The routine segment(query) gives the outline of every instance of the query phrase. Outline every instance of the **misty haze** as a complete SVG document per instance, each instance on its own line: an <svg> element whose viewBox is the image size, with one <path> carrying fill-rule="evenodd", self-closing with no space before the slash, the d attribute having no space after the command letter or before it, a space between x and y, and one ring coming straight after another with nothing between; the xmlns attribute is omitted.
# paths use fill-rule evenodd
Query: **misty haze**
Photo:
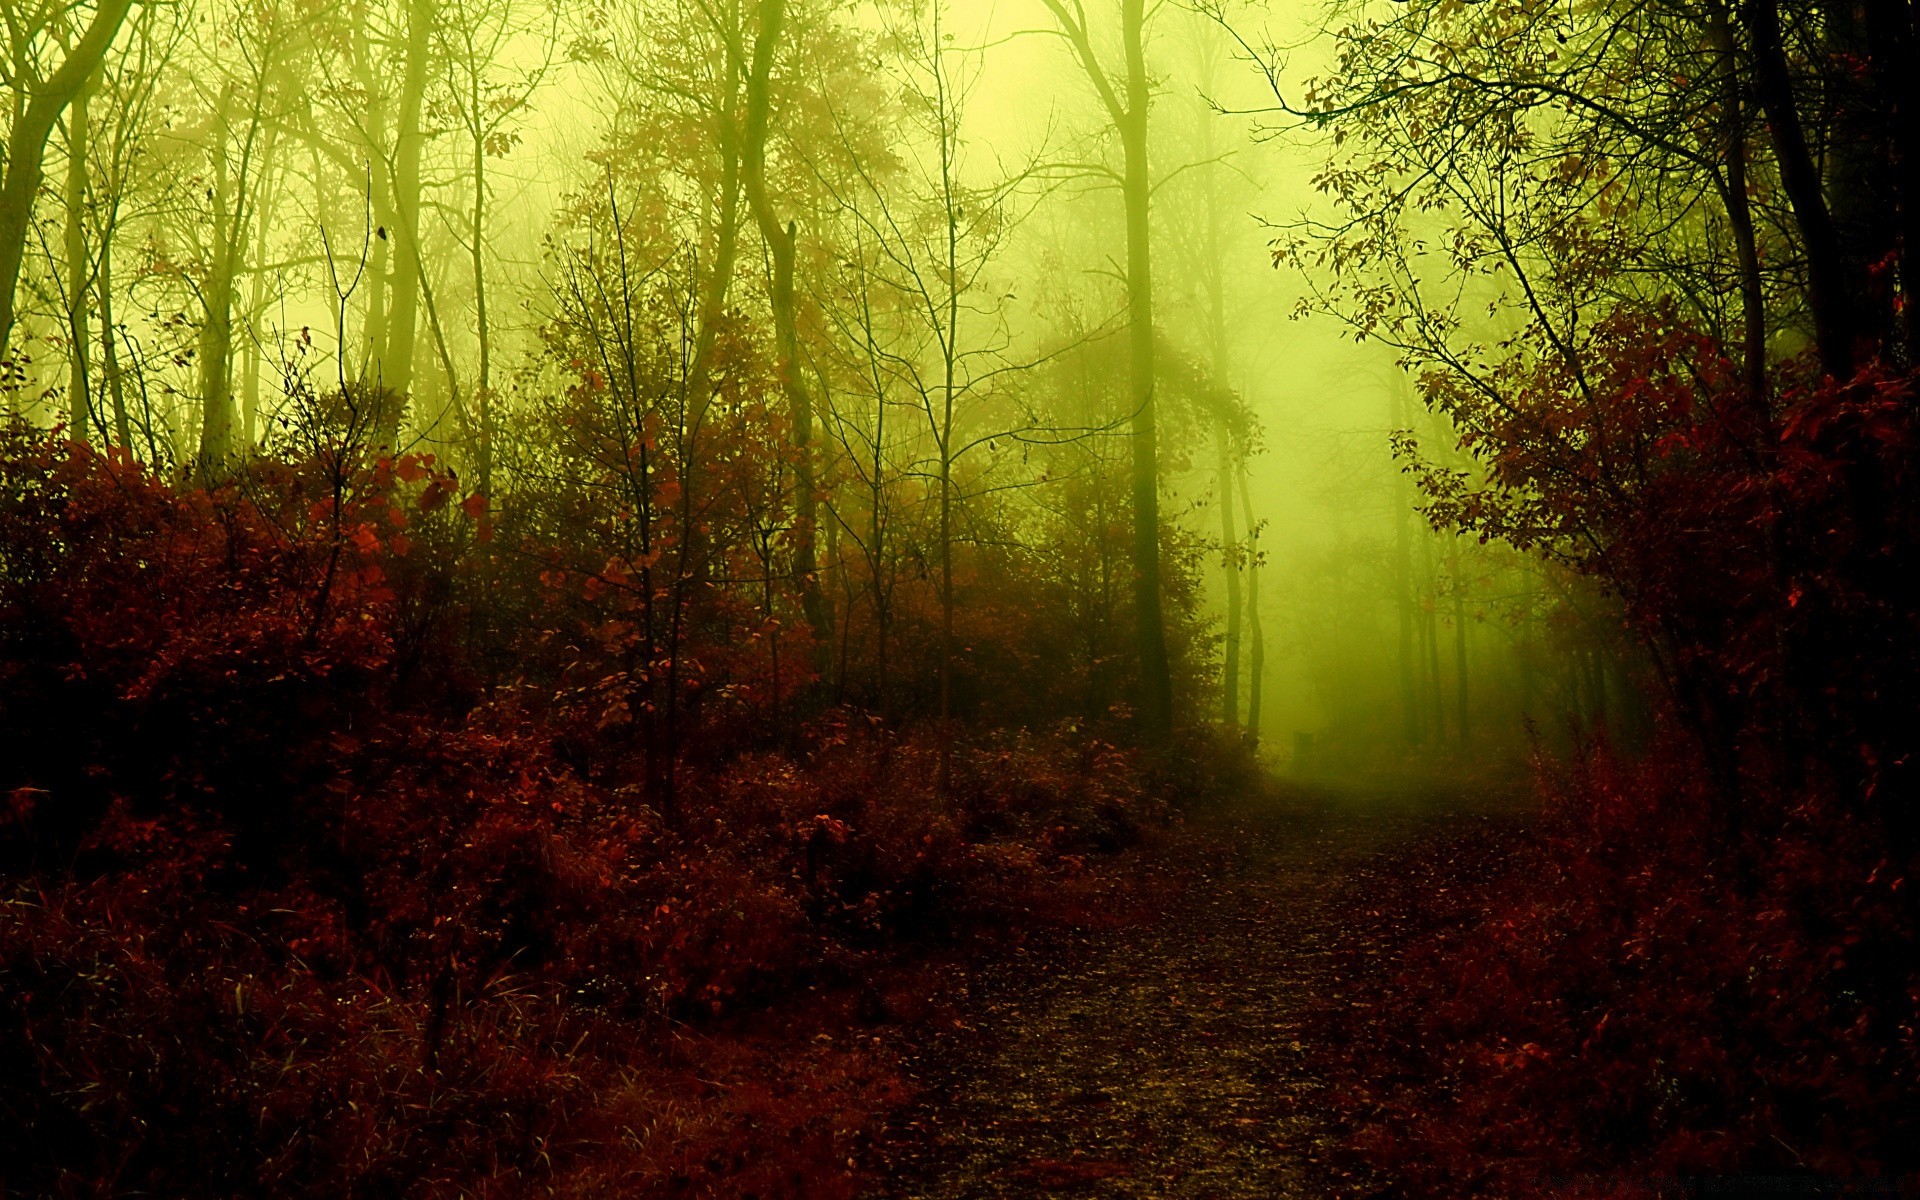
<svg viewBox="0 0 1920 1200"><path fill-rule="evenodd" d="M1920 520L1920 23L1913 0L1331 0L0 0L0 1196L964 1198L1895 1196L1920 1189L1919 596L1908 581Z"/></svg>

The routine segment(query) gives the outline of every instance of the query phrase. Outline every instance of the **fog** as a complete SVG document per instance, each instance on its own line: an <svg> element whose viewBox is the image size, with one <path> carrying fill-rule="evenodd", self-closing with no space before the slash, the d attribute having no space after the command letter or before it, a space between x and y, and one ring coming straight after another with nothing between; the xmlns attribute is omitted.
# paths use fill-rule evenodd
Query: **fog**
<svg viewBox="0 0 1920 1200"><path fill-rule="evenodd" d="M1125 148L1109 105L1124 102L1125 6L1052 6L1035 1L775 7L669 1L631 6L484 0L237 5L128 5L99 64L47 139L19 271L5 398L28 421L125 450L157 470L208 477L281 446L319 398L370 382L402 396L406 415L373 421L376 450L431 455L502 504L541 475L540 412L598 369L580 357L608 311L607 256L653 310L681 307L685 384L710 386L726 344L778 376L789 336L810 377L813 448L800 455L823 510L793 514L807 528L791 596L824 644L841 606L842 661L815 647L837 697L891 710L886 684L859 690L852 646L861 609L847 548L880 519L862 511L859 445L874 447L870 415L918 395L920 427L873 453L879 475L924 482L952 470L961 545L1004 539L1045 560L1060 534L987 498L1033 491L1037 511L1074 510L1086 497L1046 497L1077 471L1120 471L1130 410L1113 394L1073 412L1034 389L1077 356L1124 369L1130 317ZM1453 430L1419 403L1409 360L1314 301L1326 283L1276 251L1330 218L1320 185L1332 139L1279 107L1325 67L1321 27L1346 18L1312 4L1156 9L1143 19L1160 521L1185 535L1193 604L1171 613L1183 719L1250 720L1270 762L1308 772L1522 750L1529 718L1549 737L1628 691L1602 603L1521 553L1429 528L1390 435L1410 429L1430 460L1461 463ZM12 28L14 62L46 75L90 12L47 2L23 6ZM946 456L933 408L944 338L953 342L960 401ZM749 94L762 67L771 93L759 134ZM902 713L935 709L927 681L900 696ZM1087 702L1153 706L1126 683ZM941 230L955 233L957 273L942 266ZM926 578L924 507L910 553ZM1234 614L1228 576L1259 602ZM1222 484L1244 469L1246 497L1222 497ZM861 400L885 362L879 410ZM767 231L787 228L789 267ZM1223 709L1226 648L1238 651ZM13 128L30 123L16 89Z"/></svg>

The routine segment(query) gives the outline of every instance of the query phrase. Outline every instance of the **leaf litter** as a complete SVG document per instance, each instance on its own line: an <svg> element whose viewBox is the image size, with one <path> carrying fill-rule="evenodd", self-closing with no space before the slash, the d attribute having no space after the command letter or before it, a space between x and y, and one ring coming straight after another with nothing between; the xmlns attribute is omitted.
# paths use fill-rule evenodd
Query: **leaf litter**
<svg viewBox="0 0 1920 1200"><path fill-rule="evenodd" d="M972 980L958 1016L925 1040L907 1060L922 1096L894 1120L872 1150L880 1200L979 1200L1052 1195L1171 1199L1331 1197L1355 1182L1333 1160L1338 1135L1315 1100L1326 1093L1311 1042L1324 1004L1355 992L1340 975L1343 899L1364 869L1444 826L1453 809L1426 796L1338 796L1323 792L1275 790L1239 806L1199 816L1136 864L1143 888L1162 888L1166 901L1147 917L1057 931L1027 945Z"/></svg>

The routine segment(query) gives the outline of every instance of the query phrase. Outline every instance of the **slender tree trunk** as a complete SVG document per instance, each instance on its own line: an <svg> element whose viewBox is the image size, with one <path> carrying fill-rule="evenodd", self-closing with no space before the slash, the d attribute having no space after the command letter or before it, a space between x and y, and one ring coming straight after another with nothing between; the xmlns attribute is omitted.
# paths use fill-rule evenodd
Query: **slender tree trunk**
<svg viewBox="0 0 1920 1200"><path fill-rule="evenodd" d="M118 354L118 332L115 326L112 306L114 282L112 270L112 254L114 221L103 224L97 281L103 381L115 423L115 436L121 446L132 452L131 430Z"/></svg>
<svg viewBox="0 0 1920 1200"><path fill-rule="evenodd" d="M1248 619L1250 640L1249 671L1249 699L1245 728L1247 742L1251 746L1257 746L1261 733L1262 698L1265 657L1260 605L1260 559L1258 551L1259 527L1254 517L1244 459L1238 469L1243 516L1249 543L1248 566Z"/></svg>
<svg viewBox="0 0 1920 1200"><path fill-rule="evenodd" d="M1449 559L1455 633L1454 640L1456 680L1457 735L1459 744L1464 750L1471 738L1465 584L1461 571L1461 558L1456 545Z"/></svg>
<svg viewBox="0 0 1920 1200"><path fill-rule="evenodd" d="M89 101L98 81L97 73L89 77L72 100L68 122L64 241L69 335L68 436L74 441L88 442L91 410L89 326L90 273L85 234L89 141Z"/></svg>
<svg viewBox="0 0 1920 1200"><path fill-rule="evenodd" d="M719 140L722 169L718 215L713 252L700 305L700 321L689 379L690 423L697 443L711 400L709 381L719 326L724 316L736 262L740 217L741 168L739 139L729 116L723 117Z"/></svg>
<svg viewBox="0 0 1920 1200"><path fill-rule="evenodd" d="M1430 531L1421 540L1421 555L1427 598L1422 614L1422 638L1426 654L1428 703L1434 740L1436 744L1444 740L1446 725L1443 700L1440 653L1438 645L1437 584L1432 552L1432 535Z"/></svg>
<svg viewBox="0 0 1920 1200"><path fill-rule="evenodd" d="M1850 294L1850 275L1843 248L1798 112L1775 0L1742 0L1742 14L1751 36L1754 61L1754 88L1769 129L1784 189L1793 211L1807 261L1809 307L1813 316L1822 368L1835 379L1844 381L1853 377L1855 325Z"/></svg>
<svg viewBox="0 0 1920 1200"><path fill-rule="evenodd" d="M1149 99L1144 53L1145 0L1120 0L1121 37L1127 73L1118 86L1100 63L1091 43L1084 10L1077 0L1044 0L1088 76L1119 136L1123 152L1122 191L1126 223L1132 469L1131 474L1133 576L1132 587L1140 681L1137 698L1141 728L1147 739L1161 739L1170 732L1173 718L1170 667L1162 610L1162 576L1159 553L1158 482L1150 231L1151 186L1148 155Z"/></svg>
<svg viewBox="0 0 1920 1200"><path fill-rule="evenodd" d="M1227 330L1224 267L1227 257L1223 234L1223 217L1219 186L1220 165L1216 160L1215 116L1210 110L1201 117L1201 155L1208 164L1205 179L1206 250L1201 269L1207 293L1213 383L1222 398L1221 418L1216 431L1216 491L1219 496L1224 578L1227 608L1223 658L1221 722L1230 730L1238 725L1242 628L1242 556L1234 521L1235 498L1234 453L1226 408L1231 387L1230 351Z"/></svg>
<svg viewBox="0 0 1920 1200"><path fill-rule="evenodd" d="M256 205L253 258L256 267L250 283L245 322L246 339L243 349L243 391L241 418L244 453L252 453L259 441L260 376L262 363L261 340L258 323L266 305L267 285L266 271L257 268L267 260L272 215L275 203L272 166L276 134L269 128L266 137L262 167L263 176L262 193Z"/></svg>
<svg viewBox="0 0 1920 1200"><path fill-rule="evenodd" d="M1588 652L1582 656L1589 698L1589 718L1591 731L1607 732L1609 721L1605 674L1600 650L1597 645L1589 647Z"/></svg>
<svg viewBox="0 0 1920 1200"><path fill-rule="evenodd" d="M1415 609L1413 595L1412 538L1413 499L1405 472L1396 470L1392 486L1393 494L1395 546L1394 579L1398 625L1398 667L1403 723L1403 736L1407 746L1418 745L1422 739L1422 726L1415 654ZM1405 374L1396 368L1392 385L1392 420L1396 429L1404 429L1409 425Z"/></svg>
<svg viewBox="0 0 1920 1200"><path fill-rule="evenodd" d="M833 512L829 500L829 515L824 524L823 598L828 610L830 630L834 630L841 652L834 655L834 642L828 645L828 660L832 667L831 673L823 673L823 681L828 683L833 705L843 703L846 684L846 648L849 644L852 610L849 604L844 620L840 612L838 598L845 590L846 576L840 540L841 524ZM832 476L832 440L823 436L821 470L824 475ZM823 411L832 412L832 397L823 380L821 394Z"/></svg>
<svg viewBox="0 0 1920 1200"><path fill-rule="evenodd" d="M1718 57L1722 88L1723 124L1721 148L1726 171L1723 198L1734 243L1739 273L1742 309L1744 374L1750 407L1758 426L1749 432L1749 441L1759 439L1769 417L1767 375L1765 297L1758 256L1756 230L1748 195L1747 134L1737 56L1726 9L1717 3L1709 13L1709 39Z"/></svg>
<svg viewBox="0 0 1920 1200"><path fill-rule="evenodd" d="M391 401L381 404L378 437L387 446L398 446L400 411L414 385L414 358L422 280L419 212L422 186L421 163L424 138L421 121L437 4L432 0L409 0L404 74L397 121L392 179L392 287L385 327L386 342L382 383L395 394Z"/></svg>
<svg viewBox="0 0 1920 1200"><path fill-rule="evenodd" d="M883 723L891 724L888 650L889 646L890 604L885 582L887 557L884 484L887 404L885 378L881 369L869 285L864 276L860 288L861 322L871 386L875 399L875 419L868 478L869 533L866 557L869 567L876 628L876 705ZM864 271L865 245L858 245Z"/></svg>
<svg viewBox="0 0 1920 1200"><path fill-rule="evenodd" d="M236 418L232 390L232 357L234 282L243 258L256 169L257 140L261 137L269 63L255 63L247 114L247 127L239 145L237 159L232 157L232 83L223 86L218 106L214 167L212 252L202 294L205 311L199 342L203 418L197 462L202 473L219 473L233 457Z"/></svg>
<svg viewBox="0 0 1920 1200"><path fill-rule="evenodd" d="M492 455L493 433L491 382L491 333L487 300L487 280L484 252L487 188L485 165L485 130L479 88L479 66L474 64L470 77L470 110L474 124L471 155L473 199L471 225L471 268L475 297L475 313L478 354L475 397L477 427L473 432L474 448L479 491L482 496L492 496Z"/></svg>
<svg viewBox="0 0 1920 1200"><path fill-rule="evenodd" d="M1538 688L1531 649L1532 641L1527 625L1521 625L1523 636L1515 636L1514 652L1521 693L1520 716L1530 729L1532 725Z"/></svg>
<svg viewBox="0 0 1920 1200"><path fill-rule="evenodd" d="M844 703L850 683L851 643L857 599L854 583L846 565L843 546L839 537L840 523L836 520L828 523L829 543L828 554L831 562L837 609L844 601L844 608L836 617L839 640L839 650L835 673L835 705Z"/></svg>
<svg viewBox="0 0 1920 1200"><path fill-rule="evenodd" d="M1241 580L1241 549L1235 528L1233 495L1234 481L1228 433L1223 422L1216 432L1217 452L1217 491L1220 498L1221 531L1227 606L1221 714L1222 722L1230 731L1238 726L1239 672L1241 652L1242 597Z"/></svg>
<svg viewBox="0 0 1920 1200"><path fill-rule="evenodd" d="M1170 731L1173 719L1170 668L1162 611L1162 577L1159 548L1158 479L1150 222L1151 188L1148 155L1148 83L1144 57L1144 0L1122 0L1122 36L1127 67L1124 110L1118 123L1124 153L1123 190L1126 211L1129 354L1132 405L1132 465L1134 600L1140 660L1142 725L1151 737L1163 737Z"/></svg>
<svg viewBox="0 0 1920 1200"><path fill-rule="evenodd" d="M236 183L229 159L230 148L231 84L222 89L216 125L212 198L212 224L208 274L201 288L204 313L198 341L199 385L202 407L202 422L197 461L202 473L220 472L232 457L234 417L231 383L232 315L235 246L242 217L236 210Z"/></svg>
<svg viewBox="0 0 1920 1200"><path fill-rule="evenodd" d="M367 260L367 295L363 329L364 357L356 375L377 389L387 386L387 321L391 242L391 180L389 152L386 142L387 110L383 92L376 80L372 41L368 35L369 17L365 0L356 0L353 10L354 66L357 82L368 101L364 118L366 165L366 211L376 225Z"/></svg>
<svg viewBox="0 0 1920 1200"><path fill-rule="evenodd" d="M936 793L943 798L948 794L951 776L952 742L953 619L954 615L952 553L952 391L950 382L946 394L941 441L939 524L941 588L941 644L939 686L940 752ZM948 363L949 381L952 367Z"/></svg>
<svg viewBox="0 0 1920 1200"><path fill-rule="evenodd" d="M795 454L796 521L793 532L795 580L814 642L814 667L819 676L827 675L833 643L830 612L822 592L816 564L817 487L812 436L812 405L800 365L794 290L797 227L793 221L780 222L765 176L765 155L771 111L771 69L784 34L785 0L759 0L760 19L746 86L747 114L742 160L743 185L773 264L769 296L775 326L781 388L787 401Z"/></svg>
<svg viewBox="0 0 1920 1200"><path fill-rule="evenodd" d="M953 637L954 602L952 560L952 471L955 453L954 430L960 310L960 285L958 265L960 206L954 173L954 132L949 116L942 45L938 37L940 9L936 6L934 55L941 142L940 151L943 211L946 239L943 269L946 305L942 368L942 415L940 433L941 475L942 638L941 657L941 757L937 792L944 798L949 791L953 742L952 717Z"/></svg>
<svg viewBox="0 0 1920 1200"><path fill-rule="evenodd" d="M385 386L387 350L387 296L389 285L390 246L383 221L372 244L368 259L367 279L368 287L365 324L363 331L365 350L364 363L360 372L363 379L377 386ZM385 168L375 165L371 171L370 189L377 191L384 189L386 176Z"/></svg>
<svg viewBox="0 0 1920 1200"><path fill-rule="evenodd" d="M0 362L6 361L14 319L14 300L33 206L43 180L45 147L60 116L98 69L132 6L133 0L101 0L85 32L53 75L40 85L24 79L11 81L13 90L29 98L18 110L9 132L4 175L0 177Z"/></svg>
<svg viewBox="0 0 1920 1200"><path fill-rule="evenodd" d="M1114 705L1114 675L1110 650L1116 619L1115 611L1119 560L1114 543L1114 514L1108 508L1104 479L1094 483L1094 520L1100 547L1100 593L1097 606L1091 612L1087 652L1092 699L1087 708L1088 719L1097 718Z"/></svg>

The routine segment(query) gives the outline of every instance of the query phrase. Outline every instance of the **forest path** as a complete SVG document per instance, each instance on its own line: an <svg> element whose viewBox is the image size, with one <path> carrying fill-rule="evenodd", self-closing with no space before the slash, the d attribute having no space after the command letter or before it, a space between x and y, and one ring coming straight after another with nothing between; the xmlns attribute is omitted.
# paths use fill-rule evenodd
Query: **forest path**
<svg viewBox="0 0 1920 1200"><path fill-rule="evenodd" d="M877 1194L897 1200L992 1200L1060 1196L1198 1200L1202 1198L1318 1196L1312 1171L1328 1136L1303 1098L1316 1086L1302 1041L1312 1006L1348 990L1332 954L1340 899L1355 870L1443 831L1488 802L1408 790L1345 794L1278 787L1271 794L1193 821L1156 866L1179 877L1176 898L1152 920L1055 938L977 982L962 1024L924 1045L913 1064L929 1089L876 1150L887 1182Z"/></svg>

